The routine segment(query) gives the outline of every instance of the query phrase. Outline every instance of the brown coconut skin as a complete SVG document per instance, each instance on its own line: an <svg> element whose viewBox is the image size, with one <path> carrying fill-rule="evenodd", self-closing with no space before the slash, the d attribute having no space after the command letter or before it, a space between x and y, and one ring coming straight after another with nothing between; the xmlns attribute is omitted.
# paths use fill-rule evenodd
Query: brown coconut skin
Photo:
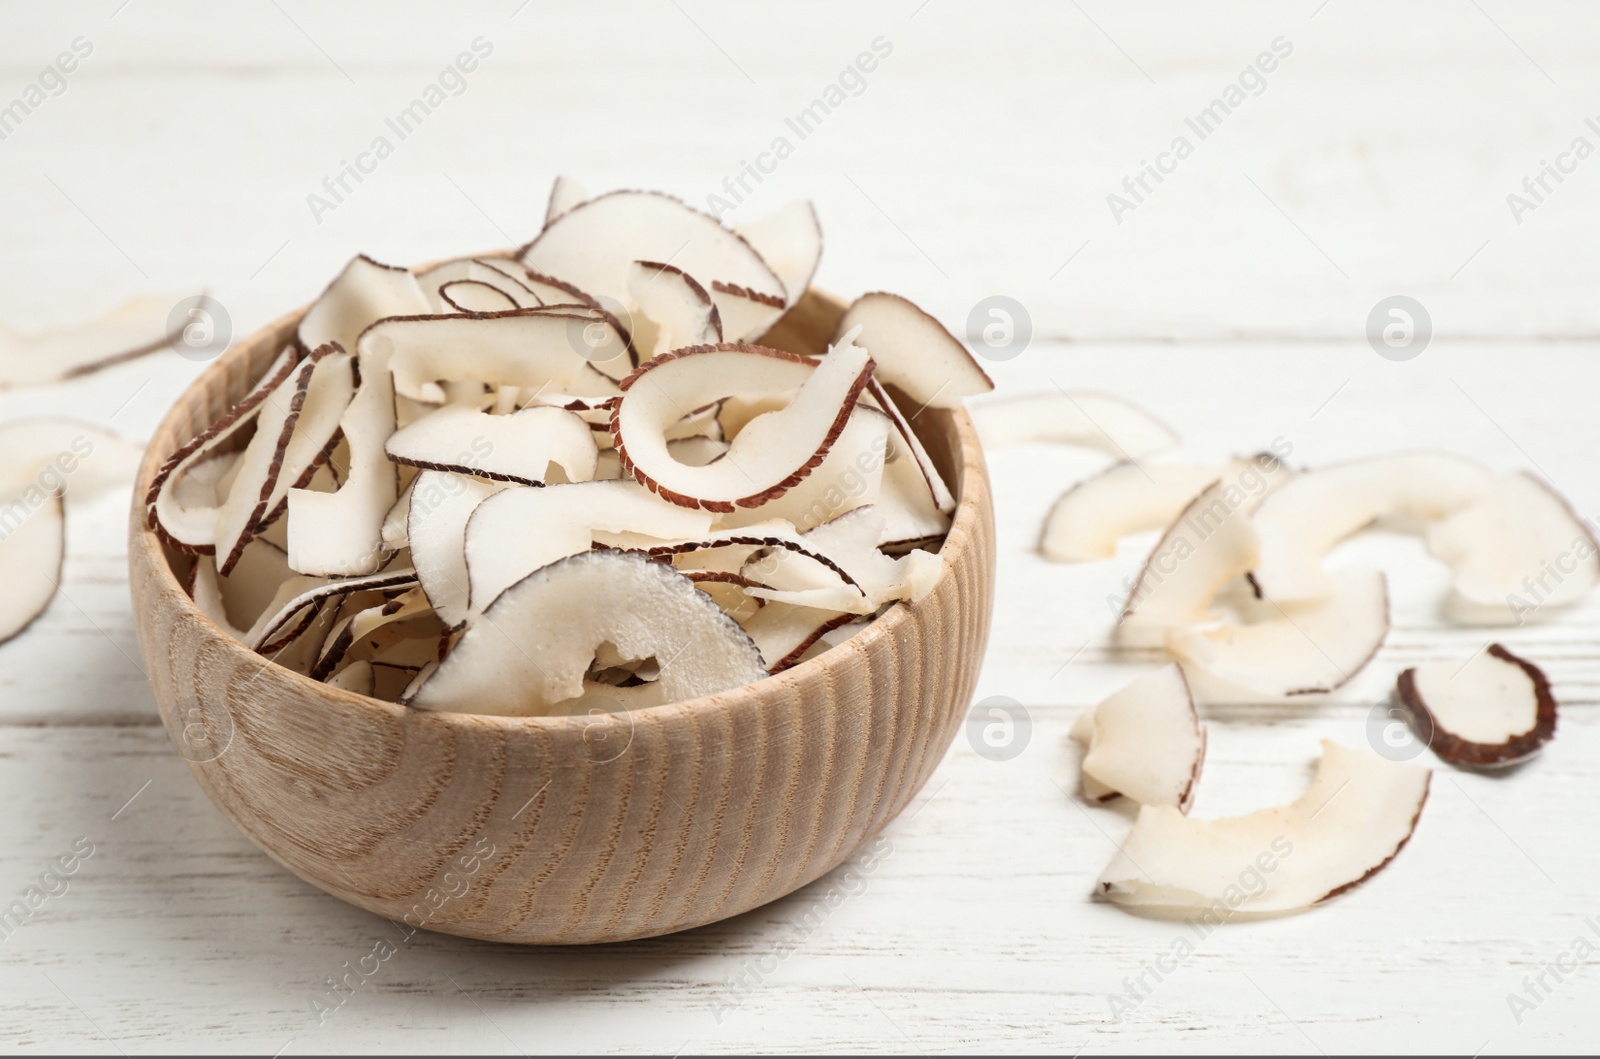
<svg viewBox="0 0 1600 1059"><path fill-rule="evenodd" d="M1440 759L1454 765L1475 768L1496 768L1515 764L1536 754L1544 744L1555 736L1559 709L1546 676L1538 666L1514 654L1499 643L1493 643L1486 649L1491 656L1519 667L1533 686L1537 703L1536 721L1533 728L1498 744L1487 744L1470 741L1452 733L1442 726L1425 702L1416 685L1414 668L1403 671L1397 681L1397 696L1412 715L1415 732Z"/></svg>

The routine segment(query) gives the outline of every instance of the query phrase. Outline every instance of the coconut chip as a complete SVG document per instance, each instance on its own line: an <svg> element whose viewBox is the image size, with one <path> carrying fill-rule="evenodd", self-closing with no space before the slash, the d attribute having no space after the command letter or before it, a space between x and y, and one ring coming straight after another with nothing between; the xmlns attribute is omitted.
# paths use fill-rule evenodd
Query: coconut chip
<svg viewBox="0 0 1600 1059"><path fill-rule="evenodd" d="M1046 521L1040 540L1040 552L1051 561L1066 563L1112 558L1122 537L1168 525L1211 483L1221 481L1225 500L1237 497L1239 508L1250 513L1291 473L1278 457L1266 453L1236 461L1223 468L1188 465L1166 465L1123 461L1072 487L1057 500Z"/></svg>
<svg viewBox="0 0 1600 1059"><path fill-rule="evenodd" d="M610 644L626 660L655 659L661 668L656 682L665 701L679 701L710 694L760 679L767 672L751 638L688 579L668 566L634 554L602 551L584 553L544 566L501 594L483 613L444 660L410 695L409 704L421 709L517 716L546 714L561 702L584 695L584 678L602 644Z"/></svg>
<svg viewBox="0 0 1600 1059"><path fill-rule="evenodd" d="M1071 731L1072 736L1087 747L1081 768L1086 793L1100 802L1121 794L1142 805L1171 806L1187 813L1204 758L1206 739L1189 688L1178 666L1166 666L1136 680L1080 716Z"/></svg>
<svg viewBox="0 0 1600 1059"><path fill-rule="evenodd" d="M0 389L15 386L43 385L77 378L175 346L182 341L186 329L200 322L200 317L212 303L203 293L190 313L175 323L170 316L175 305L196 297L183 293L136 295L100 316L79 325L32 334L22 334L0 325Z"/></svg>
<svg viewBox="0 0 1600 1059"><path fill-rule="evenodd" d="M1120 398L1101 393L1056 391L988 401L972 408L972 417L986 446L994 448L1027 443L1050 443L1099 449L1125 461L1138 461L1175 447L1180 439L1172 429L1135 405Z"/></svg>
<svg viewBox="0 0 1600 1059"><path fill-rule="evenodd" d="M873 371L873 362L862 350L838 351L819 362L761 346L716 345L683 348L647 363L622 383L623 395L613 411L611 431L624 470L647 488L675 504L729 513L739 507L756 507L783 494L820 464L848 421L856 399ZM690 467L674 460L666 446L666 429L691 409L699 408L731 392L760 392L792 386L798 374L804 381L788 406L754 419L736 435L723 459L702 467Z"/></svg>
<svg viewBox="0 0 1600 1059"><path fill-rule="evenodd" d="M748 344L807 293L822 247L814 210L803 202L746 226L750 239L668 196L626 191L593 197L565 179L553 187L543 232L515 255L460 256L414 272L355 257L298 322L296 337L243 399L165 462L146 498L151 523L170 548L184 588L222 631L284 666L346 690L433 708L514 714L645 708L739 685L820 654L898 603L916 603L936 585L955 498L913 430L909 396L925 391L941 409L988 381L949 333L903 298L874 294L854 307L860 318L821 359ZM890 388L876 384L869 345L855 341L866 330L894 363ZM502 679L533 657L548 671L508 692ZM944 365L961 375L954 388L925 376Z"/></svg>
<svg viewBox="0 0 1600 1059"><path fill-rule="evenodd" d="M1172 914L1217 916L1216 923L1239 915L1283 913L1305 909L1350 890L1386 866L1411 837L1428 794L1430 771L1324 741L1323 754L1310 787L1292 803L1233 818L1201 821L1170 806L1142 806L1134 828L1098 881L1099 894L1116 904Z"/></svg>
<svg viewBox="0 0 1600 1059"><path fill-rule="evenodd" d="M1496 643L1479 652L1465 663L1435 663L1402 671L1397 684L1397 695L1409 711L1417 736L1442 760L1460 766L1492 769L1519 763L1535 755L1556 733L1558 706L1543 670Z"/></svg>

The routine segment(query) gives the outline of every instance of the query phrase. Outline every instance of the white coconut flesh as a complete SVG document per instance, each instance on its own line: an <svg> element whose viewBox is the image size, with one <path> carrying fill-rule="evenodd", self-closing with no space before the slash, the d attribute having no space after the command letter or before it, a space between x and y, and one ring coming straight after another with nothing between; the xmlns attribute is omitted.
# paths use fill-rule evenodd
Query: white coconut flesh
<svg viewBox="0 0 1600 1059"><path fill-rule="evenodd" d="M546 227L557 218L588 199L588 194L581 184L569 177L558 175L553 182L547 205L544 223Z"/></svg>
<svg viewBox="0 0 1600 1059"><path fill-rule="evenodd" d="M584 482L594 477L598 453L590 426L573 413L553 407L533 407L499 416L469 406L447 405L394 432L384 445L390 460L424 469L443 470L517 484L544 485L552 464L559 466L566 482Z"/></svg>
<svg viewBox="0 0 1600 1059"><path fill-rule="evenodd" d="M1482 496L1431 526L1426 536L1430 552L1452 567L1454 595L1471 606L1500 612L1501 621L1518 621L1525 613L1571 605L1586 596L1600 579L1600 550L1587 525L1576 516L1567 502L1540 479L1526 472L1496 476Z"/></svg>
<svg viewBox="0 0 1600 1059"><path fill-rule="evenodd" d="M787 293L786 303L789 307L799 301L809 287L819 264L823 246L823 238L819 220L812 204L807 201L795 201L765 216L737 226L735 230L754 249L777 275ZM759 337L763 330L754 334L728 336L730 341L748 341Z"/></svg>
<svg viewBox="0 0 1600 1059"><path fill-rule="evenodd" d="M257 417L256 432L240 458L238 470L228 496L217 511L216 546L218 574L228 576L244 547L309 469L326 454L355 391L354 361L350 354L326 346L301 363L298 370L267 396Z"/></svg>
<svg viewBox="0 0 1600 1059"><path fill-rule="evenodd" d="M412 486L407 531L411 560L419 582L443 624L452 629L464 624L469 616L470 578L466 555L466 531L469 520L479 505L508 486L504 484L444 471L423 471Z"/></svg>
<svg viewBox="0 0 1600 1059"><path fill-rule="evenodd" d="M875 292L864 295L849 307L837 326L835 341L840 347L851 344L846 337L855 332L855 342L869 350L878 365L878 381L895 387L913 403L913 414L926 407L957 408L965 398L989 392L994 386L967 349L933 317L900 295Z"/></svg>
<svg viewBox="0 0 1600 1059"><path fill-rule="evenodd" d="M750 683L766 675L761 656L748 635L687 578L666 565L633 553L587 552L542 567L500 595L409 699L416 708L499 715L541 715L561 702L584 694L584 678L602 644L611 644L625 660L655 659L659 667L658 684L665 702L690 699Z"/></svg>
<svg viewBox="0 0 1600 1059"><path fill-rule="evenodd" d="M1260 619L1249 623L1229 621L1200 628L1172 630L1166 642L1167 649L1181 659L1198 702L1277 702L1298 697L1327 694L1346 684L1373 659L1390 629L1386 579L1381 571L1354 569L1333 574L1328 595L1313 601L1268 602L1252 609Z"/></svg>
<svg viewBox="0 0 1600 1059"><path fill-rule="evenodd" d="M358 344L361 384L340 426L350 451L350 478L334 493L293 492L289 498L289 555L295 570L327 576L357 575L375 571L387 553L383 538L383 520L394 504L400 487L385 445L396 429L397 377L415 399L425 385L443 380L475 382L485 378L497 384L539 388L572 383L593 367L578 354L572 328L590 326L564 317L519 313L484 317L440 316L381 320L366 330ZM612 355L627 364L626 352Z"/></svg>
<svg viewBox="0 0 1600 1059"><path fill-rule="evenodd" d="M359 338L357 360L360 382L339 424L349 456L346 480L334 493L295 489L288 492L288 527L287 550L291 567L298 572L323 576L351 576L375 572L387 552L381 539L384 516L394 504L399 486L394 466L386 457L385 443L396 427L396 400L387 361L394 348L382 323L369 329Z"/></svg>
<svg viewBox="0 0 1600 1059"><path fill-rule="evenodd" d="M852 616L846 615L821 633L809 646L799 653L794 665L809 661L853 639L872 625L872 616Z"/></svg>
<svg viewBox="0 0 1600 1059"><path fill-rule="evenodd" d="M275 599L279 588L296 574L288 566L286 553L278 545L258 537L246 545L229 576L223 577L217 574L213 556L200 556L196 571L208 571L228 626L237 630L249 630L263 615ZM195 600L199 603L198 578Z"/></svg>
<svg viewBox="0 0 1600 1059"><path fill-rule="evenodd" d="M788 304L785 298L776 295L762 294L740 286L714 280L710 287L711 297L718 310L725 336L747 336L743 338L728 337L728 341L750 341L762 338L782 316Z"/></svg>
<svg viewBox="0 0 1600 1059"><path fill-rule="evenodd" d="M300 620L310 611L319 609L323 603L367 590L401 590L418 585L417 572L409 567L398 567L362 577L331 579L297 574L280 586L272 601L246 635L244 643L253 650L263 651L286 640L297 639L305 628Z"/></svg>
<svg viewBox="0 0 1600 1059"><path fill-rule="evenodd" d="M1558 705L1543 670L1498 644L1492 644L1462 663L1453 661L1423 665L1404 671L1397 682L1398 697L1410 711L1419 736L1441 760L1466 767L1495 768L1521 763L1534 755L1555 735L1558 719Z"/></svg>
<svg viewBox="0 0 1600 1059"><path fill-rule="evenodd" d="M210 551L214 545L217 513L228 492L226 486L239 465L239 452L212 454L199 452L172 469L161 483L152 490L154 498L150 514L153 523L161 527L169 543L183 546L186 551Z"/></svg>
<svg viewBox="0 0 1600 1059"><path fill-rule="evenodd" d="M698 588L710 598L727 614L743 626L767 604L763 601L749 596L746 590L757 585L741 575L688 570L683 572Z"/></svg>
<svg viewBox="0 0 1600 1059"><path fill-rule="evenodd" d="M570 182L553 189L546 230L514 256L458 257L413 273L359 257L350 262L301 320L296 336L244 399L165 462L146 497L150 521L175 559L182 586L223 632L289 669L356 693L424 701L487 657L501 670L523 657L523 638L490 635L495 622L532 597L560 601L560 612L538 618L582 631L633 606L637 578L708 617L712 682L691 679L656 648L641 652L607 636L548 688L500 711L557 713L661 704L746 682L825 652L897 604L916 605L937 583L955 499L906 417L919 374L966 354L949 334L903 299L876 295L857 307L864 319L819 359L737 342L763 334L807 292L821 252L820 228L806 203L746 226L772 263L739 234L669 197L630 192L592 197ZM621 578L615 607L599 593L532 589L588 557ZM854 341L868 325L904 367L891 390L876 384L869 346ZM663 643L683 647L674 602L635 619ZM934 406L950 408L982 372L951 389L943 377L927 385ZM447 708L477 710L470 693Z"/></svg>
<svg viewBox="0 0 1600 1059"><path fill-rule="evenodd" d="M858 396L873 371L873 361L862 351L840 351L816 362L760 347L703 346L684 349L645 365L623 383L623 395L613 412L612 435L625 471L654 492L675 503L719 512L760 505L797 484L824 459L846 424ZM751 420L733 439L723 459L702 467L690 467L675 461L667 447L666 429L689 412L731 392L759 392L791 385L797 367L806 377L789 405Z"/></svg>
<svg viewBox="0 0 1600 1059"><path fill-rule="evenodd" d="M750 245L715 219L671 197L651 192L617 191L586 200L555 217L518 256L527 267L575 285L596 298L624 304L628 301L628 269L635 260L670 262L695 278L709 290L716 280L781 300L787 295L783 283Z"/></svg>
<svg viewBox="0 0 1600 1059"><path fill-rule="evenodd" d="M853 615L838 612L782 603L773 603L763 607L742 624L757 648L770 673L778 673L797 664L806 651L827 632L853 621Z"/></svg>
<svg viewBox="0 0 1600 1059"><path fill-rule="evenodd" d="M627 338L628 332L622 321L598 302L594 297L572 284L532 270L513 258L485 258L480 260L510 275L529 290L545 308L575 311L580 307L595 318L606 320Z"/></svg>
<svg viewBox="0 0 1600 1059"><path fill-rule="evenodd" d="M1129 401L1107 394L1084 391L1053 391L1035 394L1001 398L978 405L971 410L972 418L986 447L996 448L1029 443L1047 443L1098 449L1126 462L1142 460L1173 448L1181 440L1171 428Z"/></svg>
<svg viewBox="0 0 1600 1059"><path fill-rule="evenodd" d="M1230 502L1225 488L1219 480L1201 492L1182 510L1153 549L1128 596L1116 633L1123 646L1164 647L1169 630L1181 630L1219 620L1211 605L1222 586L1256 566L1261 543L1249 515Z"/></svg>
<svg viewBox="0 0 1600 1059"><path fill-rule="evenodd" d="M362 609L339 620L324 640L316 661L309 674L315 679L326 681L345 664L352 649L360 645L371 651L381 649L383 639L375 635L387 627L399 625L428 612L430 608L429 600L420 589L412 589Z"/></svg>
<svg viewBox="0 0 1600 1059"><path fill-rule="evenodd" d="M380 336L393 344L386 361L397 393L414 400L430 401L429 384L455 381L505 386L561 389L579 377L585 367L591 367L611 378L620 378L631 369L627 338L607 321L582 310L541 308L479 315L448 315L384 321L363 339L376 345Z"/></svg>
<svg viewBox="0 0 1600 1059"><path fill-rule="evenodd" d="M212 340L214 333L207 330L216 307L207 297L186 290L140 295L126 300L104 314L78 324L25 335L0 325L0 388L47 384L73 379L175 346L189 336L204 343ZM193 297L199 302L174 328L170 313L175 304Z"/></svg>
<svg viewBox="0 0 1600 1059"><path fill-rule="evenodd" d="M875 501L885 515L882 546L894 548L940 540L948 532L951 522L949 514L940 510L934 494L927 486L928 479L912 454L904 444L901 435L891 433L888 437L890 449L884 465L880 492Z"/></svg>
<svg viewBox="0 0 1600 1059"><path fill-rule="evenodd" d="M302 318L297 328L297 339L303 351L311 352L331 343L346 351L356 351L359 337L373 322L384 318L429 313L433 306L416 276L406 269L381 264L360 254L349 262Z"/></svg>
<svg viewBox="0 0 1600 1059"><path fill-rule="evenodd" d="M705 436L691 436L689 437L668 439L667 446L670 455L679 462L691 466L705 466L724 456L730 447L727 442Z"/></svg>
<svg viewBox="0 0 1600 1059"><path fill-rule="evenodd" d="M159 529L166 542L187 552L214 550L218 509L228 494L221 477L238 472L238 453L225 451L223 447L254 427L262 405L300 367L301 353L292 345L281 352L251 391L218 419L168 458L156 475L146 497L151 527ZM214 490L209 497L202 488L186 488L181 500L175 494L201 465L223 460L201 476L210 479Z"/></svg>
<svg viewBox="0 0 1600 1059"><path fill-rule="evenodd" d="M1142 806L1136 824L1097 883L1100 894L1116 904L1182 915L1214 913L1220 917L1284 913L1305 909L1348 891L1387 865L1411 837L1427 797L1431 772L1324 740L1322 757L1307 791L1292 803L1233 818L1201 821L1170 806Z"/></svg>
<svg viewBox="0 0 1600 1059"><path fill-rule="evenodd" d="M1072 487L1057 500L1047 518L1040 540L1040 552L1050 560L1064 563L1094 561L1114 557L1119 542L1126 536L1170 525L1183 509L1211 483L1222 481L1224 494L1235 496L1244 512L1254 511L1268 493L1291 474L1282 461L1266 453L1219 467L1123 461Z"/></svg>
<svg viewBox="0 0 1600 1059"><path fill-rule="evenodd" d="M447 262L419 276L427 288L431 316L489 316L519 310L538 310L547 314L556 313L609 322L626 339L627 332L617 317L603 308L591 297L574 286L532 272L518 262L508 258L483 257Z"/></svg>
<svg viewBox="0 0 1600 1059"><path fill-rule="evenodd" d="M466 312L492 312L541 306L547 303L518 275L525 272L521 266L506 259L478 258L462 258L444 262L416 274L428 300L428 312L435 314Z"/></svg>
<svg viewBox="0 0 1600 1059"><path fill-rule="evenodd" d="M1206 741L1187 682L1178 666L1170 664L1145 675L1103 700L1074 725L1073 736L1087 747L1081 768L1084 778L1094 780L1094 797L1100 801L1111 791L1144 805L1171 806L1187 813L1201 771Z"/></svg>
<svg viewBox="0 0 1600 1059"><path fill-rule="evenodd" d="M597 532L643 531L641 536L654 543L702 536L711 530L711 514L667 503L632 481L599 481L543 488L511 488L492 496L473 512L467 523L463 564L470 572L469 595L473 610L482 611L507 589L542 567L590 548Z"/></svg>
<svg viewBox="0 0 1600 1059"><path fill-rule="evenodd" d="M48 494L35 498L15 488L0 494L0 583L5 586L0 608L0 644L19 634L44 612L53 598L60 580L65 546L65 526L62 499L59 495Z"/></svg>
<svg viewBox="0 0 1600 1059"><path fill-rule="evenodd" d="M1323 568L1323 558L1336 544L1381 519L1432 522L1449 517L1488 495L1494 477L1477 463L1444 453L1414 452L1371 458L1317 468L1296 475L1263 501L1253 517L1261 536L1261 558L1252 575L1259 592L1279 601L1318 598L1329 590L1328 578Z"/></svg>
<svg viewBox="0 0 1600 1059"><path fill-rule="evenodd" d="M853 613L867 613L888 601L919 599L931 589L942 567L936 555L915 550L898 559L886 555L877 548L885 525L883 514L872 506L858 508L804 533L803 543L810 552L783 548L770 548L765 556L748 561L742 572L769 590L798 591L833 588L848 584L867 600L867 610L852 609ZM763 598L776 598L772 594L761 592Z"/></svg>
<svg viewBox="0 0 1600 1059"><path fill-rule="evenodd" d="M302 675L308 675L316 659L319 646L338 618L340 608L337 599L322 599L301 613L293 626L287 629L278 637L261 647L259 651L268 661Z"/></svg>
<svg viewBox="0 0 1600 1059"><path fill-rule="evenodd" d="M857 507L881 502L888 508L897 528L917 524L919 494L913 488L885 497L885 479L889 463L885 453L893 428L883 413L859 404L821 462L793 487L757 507L739 508L719 515L720 527L739 527L783 518L803 532Z"/></svg>
<svg viewBox="0 0 1600 1059"><path fill-rule="evenodd" d="M537 300L530 296L522 302L513 294L491 283L480 280L456 280L441 284L438 291L440 300L439 312L488 313L508 311L538 305Z"/></svg>
<svg viewBox="0 0 1600 1059"><path fill-rule="evenodd" d="M359 695L372 696L376 693L376 676L377 672L372 663L365 660L356 660L325 680L329 687L336 687Z"/></svg>
<svg viewBox="0 0 1600 1059"><path fill-rule="evenodd" d="M878 380L874 379L869 384L867 393L863 397L863 403L881 411L892 420L899 438L914 459L926 483L934 507L942 514L950 514L956 506L956 499L926 450L920 438L895 401L891 399ZM892 442L890 446L891 458L898 460L899 442Z"/></svg>
<svg viewBox="0 0 1600 1059"><path fill-rule="evenodd" d="M707 290L692 276L673 265L651 261L635 261L630 266L627 279L629 296L639 312L653 327L653 337L646 346L650 358L684 346L723 342L724 337L720 315Z"/></svg>

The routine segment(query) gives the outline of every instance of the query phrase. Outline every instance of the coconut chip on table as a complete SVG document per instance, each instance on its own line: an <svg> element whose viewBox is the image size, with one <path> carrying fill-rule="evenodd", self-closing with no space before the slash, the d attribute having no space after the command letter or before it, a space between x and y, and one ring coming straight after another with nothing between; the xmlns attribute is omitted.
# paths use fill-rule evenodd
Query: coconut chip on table
<svg viewBox="0 0 1600 1059"><path fill-rule="evenodd" d="M1105 470L1067 489L1050 510L1038 547L1049 561L1080 564L1113 558L1123 537L1148 530L1163 530L1130 587L1112 638L1122 648L1161 651L1176 662L1151 671L1080 716L1071 733L1086 748L1079 772L1084 797L1094 803L1137 804L1137 823L1097 885L1097 895L1131 911L1223 920L1304 910L1347 892L1388 865L1413 834L1426 799L1431 770L1326 742L1313 783L1295 802L1228 819L1200 821L1187 815L1199 782L1206 743L1196 706L1249 703L1318 703L1372 663L1390 630L1387 579L1381 570L1333 567L1324 560L1337 544L1371 527L1416 533L1453 575L1441 612L1456 625L1514 624L1535 608L1547 619L1586 596L1600 578L1600 552L1589 527L1547 481L1528 472L1502 474L1450 453L1422 451L1375 456L1317 468L1291 468L1272 453L1215 463L1183 461L1176 432L1131 403L1103 394L1066 391L987 401L973 411L989 447L1043 442L1100 449L1115 459ZM1499 771L1534 757L1555 734L1559 705L1541 668L1496 642L1467 657L1414 667L1400 674L1395 693L1420 743L1449 765ZM1572 569L1533 606L1520 600L1556 555L1569 555Z"/></svg>

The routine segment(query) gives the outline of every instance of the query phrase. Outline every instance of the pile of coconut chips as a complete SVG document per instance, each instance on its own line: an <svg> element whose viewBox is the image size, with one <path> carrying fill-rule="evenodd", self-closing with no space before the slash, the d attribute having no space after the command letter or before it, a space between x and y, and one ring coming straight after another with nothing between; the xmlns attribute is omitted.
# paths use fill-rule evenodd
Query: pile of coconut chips
<svg viewBox="0 0 1600 1059"><path fill-rule="evenodd" d="M321 682L423 709L505 715L554 715L650 706L723 691L784 670L847 639L892 605L921 598L936 581L955 499L909 422L993 387L958 340L905 298L874 292L850 305L826 354L814 358L756 344L807 292L823 246L814 211L804 202L736 231L666 195L625 190L590 198L565 179L556 181L542 232L517 252L457 259L414 271L354 258L302 318L297 333L247 395L169 458L147 494L150 527L166 542L198 608L254 651Z"/></svg>
<svg viewBox="0 0 1600 1059"><path fill-rule="evenodd" d="M1583 598L1600 579L1600 551L1587 526L1546 482L1528 473L1498 474L1468 459L1440 452L1410 452L1297 471L1270 451L1217 466L1164 460L1180 439L1167 426L1127 401L1095 393L1056 393L996 400L973 410L986 445L1049 441L1106 449L1119 461L1063 493L1048 515L1038 548L1051 561L1068 563L1110 559L1125 536L1144 531L1164 531L1129 590L1112 638L1121 649L1158 649L1173 661L1142 676L1080 716L1071 733L1085 748L1080 774L1084 796L1097 804L1125 799L1138 806L1136 825L1098 881L1100 895L1120 905L1169 914L1274 914L1308 908L1350 889L1389 863L1411 836L1428 794L1430 770L1326 741L1312 784L1295 802L1230 819L1200 820L1189 817L1207 746L1199 709L1213 704L1315 702L1347 683L1374 659L1390 628L1387 582L1381 570L1327 568L1325 556L1345 539L1373 527L1416 533L1453 574L1443 612L1458 625L1520 625L1535 604L1545 619ZM1408 669L1399 675L1391 709L1441 761L1462 768L1499 769L1525 761L1556 734L1557 704L1543 670L1496 642L1469 656Z"/></svg>

